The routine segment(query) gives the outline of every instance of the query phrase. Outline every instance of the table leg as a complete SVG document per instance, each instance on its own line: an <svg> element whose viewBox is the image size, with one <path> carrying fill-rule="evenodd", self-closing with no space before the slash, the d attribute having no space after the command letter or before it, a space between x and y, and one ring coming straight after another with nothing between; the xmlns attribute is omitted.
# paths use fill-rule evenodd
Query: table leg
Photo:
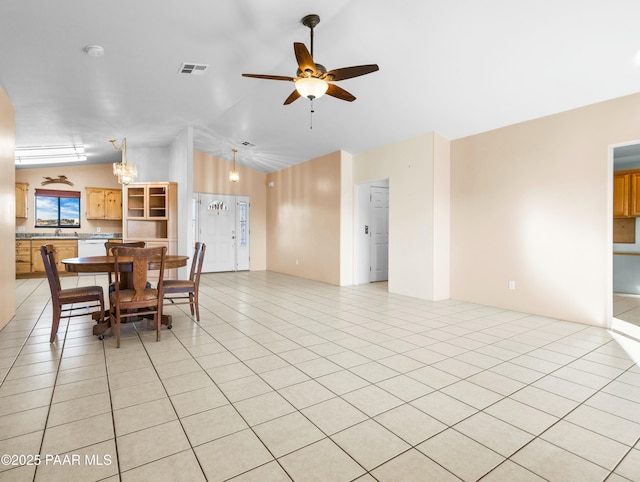
<svg viewBox="0 0 640 482"><path fill-rule="evenodd" d="M98 312L92 314L92 319L98 322L93 327L93 335L101 337L104 337L104 333L110 328L110 321L109 314L108 310L105 312L105 316L104 320L100 321L100 317ZM172 315L163 314L161 318L161 324L167 326L168 330L172 328ZM130 318L122 320L123 324L129 321L137 321L134 319Z"/></svg>

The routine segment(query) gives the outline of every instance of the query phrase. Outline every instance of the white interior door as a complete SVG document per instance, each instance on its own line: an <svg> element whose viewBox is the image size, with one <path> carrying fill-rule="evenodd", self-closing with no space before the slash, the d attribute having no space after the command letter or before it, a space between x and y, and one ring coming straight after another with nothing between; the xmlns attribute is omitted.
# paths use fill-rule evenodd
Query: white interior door
<svg viewBox="0 0 640 482"><path fill-rule="evenodd" d="M371 187L370 196L371 209L370 220L370 282L388 280L389 218L389 189L385 187Z"/></svg>
<svg viewBox="0 0 640 482"><path fill-rule="evenodd" d="M219 195L200 193L198 201L198 240L206 244L207 248L203 263L202 272L217 272L243 270L249 270L249 198L245 196Z"/></svg>

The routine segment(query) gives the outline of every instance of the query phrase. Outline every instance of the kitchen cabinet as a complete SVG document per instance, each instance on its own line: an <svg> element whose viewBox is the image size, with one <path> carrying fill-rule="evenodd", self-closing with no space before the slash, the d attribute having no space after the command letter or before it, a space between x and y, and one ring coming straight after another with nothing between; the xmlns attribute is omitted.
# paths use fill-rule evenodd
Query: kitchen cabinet
<svg viewBox="0 0 640 482"><path fill-rule="evenodd" d="M640 171L636 171L629 174L630 178L629 208L629 215L632 217L640 217Z"/></svg>
<svg viewBox="0 0 640 482"><path fill-rule="evenodd" d="M125 242L144 241L148 247L167 246L167 254L177 254L177 183L171 182L157 182L155 183L131 183L125 187L123 199L123 238ZM165 276L166 280L176 278L176 270L168 270Z"/></svg>
<svg viewBox="0 0 640 482"><path fill-rule="evenodd" d="M17 182L15 185L15 199L16 207L15 218L27 219L28 193L28 189L29 183Z"/></svg>
<svg viewBox="0 0 640 482"><path fill-rule="evenodd" d="M27 273L31 272L31 241L22 239L20 240L16 240L15 257L16 274Z"/></svg>
<svg viewBox="0 0 640 482"><path fill-rule="evenodd" d="M613 218L619 218L628 217L629 215L630 178L630 174L626 173L614 173L613 192Z"/></svg>
<svg viewBox="0 0 640 482"><path fill-rule="evenodd" d="M631 218L640 217L640 169L620 171L614 172L613 189L613 218Z"/></svg>
<svg viewBox="0 0 640 482"><path fill-rule="evenodd" d="M170 242L177 241L177 183L148 183L146 184L130 184L126 186L124 196L124 208L123 237L125 241L157 241Z"/></svg>
<svg viewBox="0 0 640 482"><path fill-rule="evenodd" d="M118 189L96 188L85 188L87 205L86 218L91 219L118 220L122 220L122 191Z"/></svg>
<svg viewBox="0 0 640 482"><path fill-rule="evenodd" d="M34 240L31 241L31 261L32 259L31 270L32 273L45 273L45 269L40 251L40 247L44 244L53 244L57 269L60 274L65 273L65 267L61 262L62 259L68 258L77 257L77 240L44 239Z"/></svg>

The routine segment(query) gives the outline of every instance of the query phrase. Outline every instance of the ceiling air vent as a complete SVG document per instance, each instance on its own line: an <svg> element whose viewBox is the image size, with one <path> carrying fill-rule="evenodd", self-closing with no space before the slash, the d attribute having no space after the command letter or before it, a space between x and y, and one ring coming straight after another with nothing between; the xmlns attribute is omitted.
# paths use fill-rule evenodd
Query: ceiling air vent
<svg viewBox="0 0 640 482"><path fill-rule="evenodd" d="M208 68L208 65L204 64L188 63L183 63L180 68L179 73L184 74L199 75L203 75Z"/></svg>
<svg viewBox="0 0 640 482"><path fill-rule="evenodd" d="M255 147L255 144L253 144L247 141L243 141L242 143L241 141L241 145L245 147L250 148Z"/></svg>

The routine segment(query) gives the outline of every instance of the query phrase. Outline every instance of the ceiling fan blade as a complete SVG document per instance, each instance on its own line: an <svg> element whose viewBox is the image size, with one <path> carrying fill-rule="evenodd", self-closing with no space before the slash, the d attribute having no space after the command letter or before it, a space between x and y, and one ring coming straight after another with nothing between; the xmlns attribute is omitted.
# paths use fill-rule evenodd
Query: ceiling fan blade
<svg viewBox="0 0 640 482"><path fill-rule="evenodd" d="M355 66L337 69L332 70L326 73L325 79L331 81L338 81L356 77L374 72L379 70L378 64L369 64L365 65Z"/></svg>
<svg viewBox="0 0 640 482"><path fill-rule="evenodd" d="M300 69L303 73L309 71L313 74L316 74L316 70L314 61L306 46L302 43L296 42L294 45L294 50L297 61Z"/></svg>
<svg viewBox="0 0 640 482"><path fill-rule="evenodd" d="M242 75L243 77L247 77L272 80L291 81L295 81L295 79L291 77L285 76L268 75L256 74L247 74L243 73Z"/></svg>
<svg viewBox="0 0 640 482"><path fill-rule="evenodd" d="M337 98L343 100L351 102L357 98L350 93L334 84L329 84L328 90L327 90L326 94Z"/></svg>
<svg viewBox="0 0 640 482"><path fill-rule="evenodd" d="M290 104L301 96L297 90L294 90L285 101L283 105L288 105Z"/></svg>

